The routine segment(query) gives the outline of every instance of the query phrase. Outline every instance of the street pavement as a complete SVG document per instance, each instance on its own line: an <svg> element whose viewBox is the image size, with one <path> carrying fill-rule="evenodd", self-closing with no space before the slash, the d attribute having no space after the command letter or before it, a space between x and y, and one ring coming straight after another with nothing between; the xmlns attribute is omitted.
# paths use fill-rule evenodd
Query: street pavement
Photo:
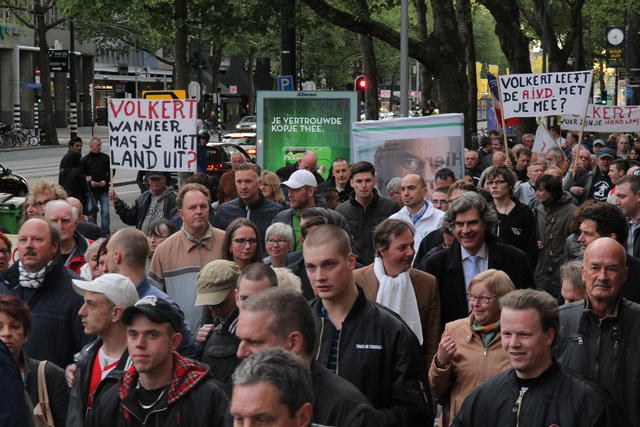
<svg viewBox="0 0 640 427"><path fill-rule="evenodd" d="M50 146L22 147L0 150L0 164L25 178L30 186L41 180L47 180L58 183L59 164L61 159L68 150L66 142L64 145ZM133 170L119 170L115 172L114 181L115 189L121 199L131 205L140 194L139 188L135 182L137 171ZM108 128L104 126L97 126L92 129L91 127L82 127L78 129L78 135L84 140L82 155L88 154L88 143L93 134L103 140L102 151L109 155L108 134ZM112 232L125 226L116 214L112 205L110 211ZM58 129L58 136L60 141L68 141L70 134L68 129Z"/></svg>

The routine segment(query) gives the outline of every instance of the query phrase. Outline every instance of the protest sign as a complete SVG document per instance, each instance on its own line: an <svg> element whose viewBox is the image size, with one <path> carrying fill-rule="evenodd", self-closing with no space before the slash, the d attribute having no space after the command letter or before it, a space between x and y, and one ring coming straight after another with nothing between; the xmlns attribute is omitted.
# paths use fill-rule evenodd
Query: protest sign
<svg viewBox="0 0 640 427"><path fill-rule="evenodd" d="M196 130L197 104L195 100L177 99L168 100L140 99L109 99L109 138L111 154L111 168L116 169L150 170L165 171L196 171L196 151L197 139Z"/></svg>
<svg viewBox="0 0 640 427"><path fill-rule="evenodd" d="M534 74L517 74L503 75L499 76L503 107L504 118L517 117L539 117L563 114L573 114L584 115L591 87L593 70L586 71Z"/></svg>
<svg viewBox="0 0 640 427"><path fill-rule="evenodd" d="M328 172L332 162L337 157L350 158L351 123L357 120L357 96L355 92L269 91L257 91L257 161L263 168L275 171L289 163L294 163L301 153L308 150L316 153L318 157L318 171L324 178L328 178Z"/></svg>
<svg viewBox="0 0 640 427"><path fill-rule="evenodd" d="M584 130L588 132L640 132L640 106L618 106L598 105L590 104L587 109L586 120ZM562 129L575 131L580 130L581 124L581 116L571 115L564 115L560 123Z"/></svg>
<svg viewBox="0 0 640 427"><path fill-rule="evenodd" d="M532 152L545 154L551 147L558 146L549 132L543 121L541 121L536 131L534 143L532 150Z"/></svg>
<svg viewBox="0 0 640 427"><path fill-rule="evenodd" d="M352 162L367 161L373 163L376 169L377 188L380 195L387 197L386 184L395 177L401 177L411 173L420 175L424 178L430 193L435 189L435 174L440 169L446 167L452 170L458 180L464 177L464 114L453 113L413 118L402 118L380 121L365 121L352 124Z"/></svg>

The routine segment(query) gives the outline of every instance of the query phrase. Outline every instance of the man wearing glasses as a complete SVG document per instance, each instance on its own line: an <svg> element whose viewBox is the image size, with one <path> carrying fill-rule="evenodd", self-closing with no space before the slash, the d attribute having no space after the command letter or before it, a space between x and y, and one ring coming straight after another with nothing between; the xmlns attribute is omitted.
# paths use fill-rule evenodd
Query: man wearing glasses
<svg viewBox="0 0 640 427"><path fill-rule="evenodd" d="M419 263L418 268L437 277L440 293L442 325L457 319L468 316L469 308L466 294L471 279L478 274L491 268L505 271L517 288L531 288L534 284L532 270L525 253L510 245L500 242L493 232L497 222L495 209L477 193L467 192L456 198L442 220L453 229L456 239L449 248L440 250Z"/></svg>

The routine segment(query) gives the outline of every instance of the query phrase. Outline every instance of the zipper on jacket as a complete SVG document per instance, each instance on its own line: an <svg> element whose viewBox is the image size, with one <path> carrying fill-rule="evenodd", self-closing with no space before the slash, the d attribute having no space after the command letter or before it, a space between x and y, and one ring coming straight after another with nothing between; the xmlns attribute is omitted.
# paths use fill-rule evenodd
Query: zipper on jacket
<svg viewBox="0 0 640 427"><path fill-rule="evenodd" d="M595 359L595 381L599 383L599 363L601 354L600 347L602 331L602 321L599 321L597 328L596 350Z"/></svg>
<svg viewBox="0 0 640 427"><path fill-rule="evenodd" d="M485 378L485 369L488 351L488 349L489 348L485 347L483 349L483 355L481 367L481 382L484 382Z"/></svg>
<svg viewBox="0 0 640 427"><path fill-rule="evenodd" d="M168 406L155 410L149 412L145 417L144 421L142 420L133 412L121 401L121 403L122 407L126 409L129 413L144 425L146 425L148 419L151 415L168 410ZM157 419L156 417L156 421L157 423Z"/></svg>
<svg viewBox="0 0 640 427"><path fill-rule="evenodd" d="M321 317L321 330L318 339L318 348L316 356L316 360L319 360L319 357L322 345L322 340L324 329L325 324L325 320L324 317Z"/></svg>
<svg viewBox="0 0 640 427"><path fill-rule="evenodd" d="M515 403L514 410L516 413L516 427L519 427L519 418L523 400L525 394L527 390L528 389L522 388L521 389L518 398Z"/></svg>

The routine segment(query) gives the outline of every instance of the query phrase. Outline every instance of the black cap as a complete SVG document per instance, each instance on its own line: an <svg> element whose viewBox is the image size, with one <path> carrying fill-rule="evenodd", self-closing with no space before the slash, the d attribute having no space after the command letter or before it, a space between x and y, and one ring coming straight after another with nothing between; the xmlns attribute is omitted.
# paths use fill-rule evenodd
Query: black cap
<svg viewBox="0 0 640 427"><path fill-rule="evenodd" d="M124 311L122 319L124 324L129 326L135 316L141 314L145 316L154 323L169 323L175 331L180 331L182 323L182 314L167 302L152 295L149 295L139 300L134 306L127 307Z"/></svg>
<svg viewBox="0 0 640 427"><path fill-rule="evenodd" d="M145 179L154 178L160 178L165 177L169 182L170 178L170 174L169 172L159 171L146 171L145 174Z"/></svg>

